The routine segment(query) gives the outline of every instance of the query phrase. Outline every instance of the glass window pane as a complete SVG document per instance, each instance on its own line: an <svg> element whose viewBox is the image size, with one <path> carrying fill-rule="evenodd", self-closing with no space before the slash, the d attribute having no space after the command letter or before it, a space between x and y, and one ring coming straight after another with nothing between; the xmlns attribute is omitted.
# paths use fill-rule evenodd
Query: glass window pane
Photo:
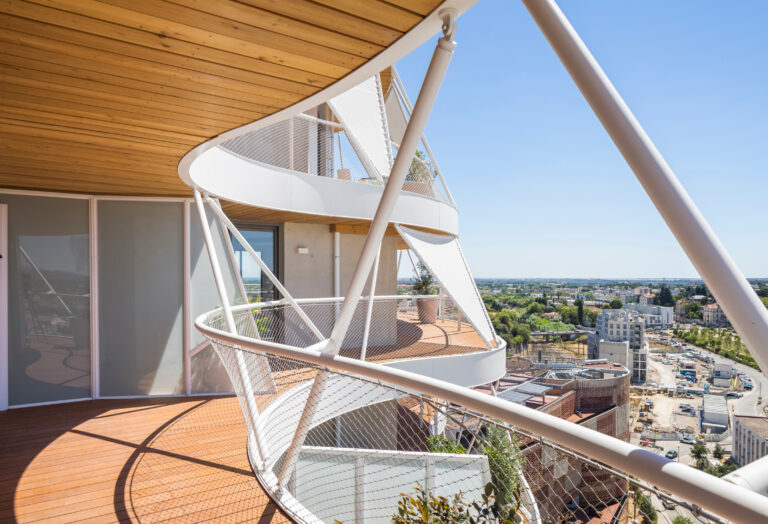
<svg viewBox="0 0 768 524"><path fill-rule="evenodd" d="M248 295L250 302L276 300L276 296L274 286L270 280L263 274L260 268L238 240L233 238L232 241L237 265ZM262 230L246 229L240 228L241 232L250 245L261 258L272 272L276 274L275 267L276 229L272 228Z"/></svg>
<svg viewBox="0 0 768 524"><path fill-rule="evenodd" d="M8 205L8 256L9 404L16 405L86 398L91 396L90 326L89 207L88 200L0 194L0 202Z"/></svg>
<svg viewBox="0 0 768 524"><path fill-rule="evenodd" d="M102 396L145 395L165 395L183 392L183 239L182 204L172 202L98 201L98 211L100 388Z"/></svg>

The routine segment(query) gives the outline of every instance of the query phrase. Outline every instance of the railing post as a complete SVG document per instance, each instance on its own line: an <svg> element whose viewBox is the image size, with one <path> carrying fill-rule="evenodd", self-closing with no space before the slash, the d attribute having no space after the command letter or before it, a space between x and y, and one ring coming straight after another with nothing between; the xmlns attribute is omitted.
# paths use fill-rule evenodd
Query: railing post
<svg viewBox="0 0 768 524"><path fill-rule="evenodd" d="M354 472L355 476L355 520L356 524L363 524L365 520L365 515L364 506L365 502L364 497L365 490L364 489L364 458L358 455L355 459L355 468Z"/></svg>
<svg viewBox="0 0 768 524"><path fill-rule="evenodd" d="M728 317L765 375L768 371L768 312L672 171L554 0L522 0L534 20L552 47L665 221Z"/></svg>
<svg viewBox="0 0 768 524"><path fill-rule="evenodd" d="M289 136L288 150L289 152L289 168L292 173L295 172L294 169L294 121L293 117L288 120Z"/></svg>
<svg viewBox="0 0 768 524"><path fill-rule="evenodd" d="M360 360L365 360L369 338L373 309L377 278L381 252L381 248L376 257L371 277L371 281L369 297L369 301L367 305L366 317L364 327L361 347Z"/></svg>
<svg viewBox="0 0 768 524"><path fill-rule="evenodd" d="M194 195L206 247L211 265L215 283L225 316L228 331L237 336L237 329L226 289L207 218L204 204L199 191L195 188ZM246 398L247 414L253 430L258 453L263 466L266 462L265 448L262 443L257 429L258 415L258 408L255 401L255 395L245 360L241 351L236 349L236 360L240 379L243 384L244 394Z"/></svg>

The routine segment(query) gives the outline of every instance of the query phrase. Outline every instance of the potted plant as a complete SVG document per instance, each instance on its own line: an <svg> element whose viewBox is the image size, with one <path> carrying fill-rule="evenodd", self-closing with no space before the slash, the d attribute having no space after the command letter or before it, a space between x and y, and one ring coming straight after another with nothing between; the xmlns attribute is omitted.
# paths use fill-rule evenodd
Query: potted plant
<svg viewBox="0 0 768 524"><path fill-rule="evenodd" d="M425 323L433 324L437 321L438 297L426 297L423 295L436 295L437 291L435 284L434 278L421 261L417 266L417 270L414 274L414 281L412 289L414 295L419 295L422 297L416 299L417 309L420 323Z"/></svg>
<svg viewBox="0 0 768 524"><path fill-rule="evenodd" d="M412 161L409 171L403 186L404 191L420 194L426 196L434 197L432 189L432 183L435 176L434 168L422 151L417 150Z"/></svg>

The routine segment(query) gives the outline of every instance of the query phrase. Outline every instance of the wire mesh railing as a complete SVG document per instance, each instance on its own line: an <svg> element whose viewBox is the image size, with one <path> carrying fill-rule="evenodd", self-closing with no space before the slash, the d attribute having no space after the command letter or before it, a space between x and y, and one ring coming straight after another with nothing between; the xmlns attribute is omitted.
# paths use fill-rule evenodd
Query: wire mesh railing
<svg viewBox="0 0 768 524"><path fill-rule="evenodd" d="M455 405L438 397L428 396L344 372L333 371L316 364L249 349L212 336L212 342L233 381L244 412L248 411L246 396L252 395L259 412L253 425L245 415L250 436L248 452L252 464L263 485L292 517L301 522L513 522L546 523L579 522L656 522L661 514L670 523L676 515L703 522L722 520L701 509L614 468L534 434ZM321 374L328 375L313 416L310 429L284 485L278 482L315 377Z"/></svg>
<svg viewBox="0 0 768 524"><path fill-rule="evenodd" d="M345 130L340 124L306 115L301 114L292 118L237 137L224 142L220 147L245 159L289 172L321 176L354 182L383 186L388 173L381 174L381 179L367 169L348 140ZM435 169L424 153L418 152L413 159L402 191L419 194L448 203L445 193L439 186Z"/></svg>
<svg viewBox="0 0 768 524"><path fill-rule="evenodd" d="M340 355L371 361L386 361L463 354L487 350L487 346L472 325L449 315L440 316L437 296L386 296L374 297L367 339L365 335L369 298L362 298L358 304L340 350ZM237 306L233 313L238 334L244 336L296 347L306 348L319 341L293 306L282 301ZM301 299L297 301L304 312L325 338L329 337L333 329L343 298L336 297L328 299ZM209 325L215 329L226 330L225 316L221 315L209 320Z"/></svg>

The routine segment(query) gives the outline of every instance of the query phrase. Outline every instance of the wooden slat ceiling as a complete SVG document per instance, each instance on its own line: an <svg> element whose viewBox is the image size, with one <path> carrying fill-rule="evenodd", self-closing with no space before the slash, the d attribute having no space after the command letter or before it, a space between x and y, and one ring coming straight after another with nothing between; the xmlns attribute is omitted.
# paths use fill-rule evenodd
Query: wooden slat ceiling
<svg viewBox="0 0 768 524"><path fill-rule="evenodd" d="M182 156L195 146L223 132L261 118L301 100L332 84L386 48L436 8L442 0L101 0L1 0L0 11L0 187L101 194L189 196L191 190L179 178L175 169Z"/></svg>

